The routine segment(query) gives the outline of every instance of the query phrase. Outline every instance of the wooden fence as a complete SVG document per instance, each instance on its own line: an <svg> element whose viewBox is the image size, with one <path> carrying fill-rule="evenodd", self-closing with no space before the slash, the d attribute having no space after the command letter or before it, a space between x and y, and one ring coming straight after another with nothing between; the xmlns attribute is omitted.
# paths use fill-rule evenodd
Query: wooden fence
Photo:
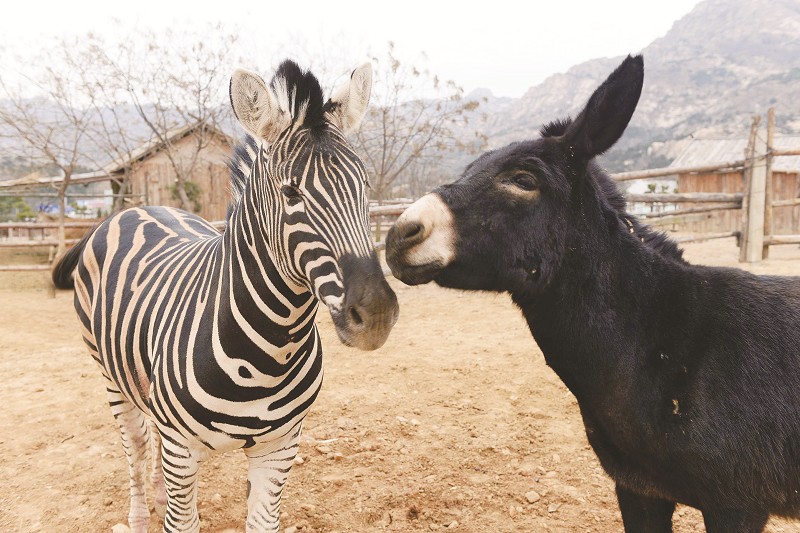
<svg viewBox="0 0 800 533"><path fill-rule="evenodd" d="M54 222L9 222L0 224L0 248L49 248L49 256L47 264L30 265L0 264L0 272L7 271L49 271L55 255L55 251L59 243L53 234L58 230L59 224ZM374 206L369 207L370 219L374 226L378 221L382 221L386 227L408 207L408 203ZM70 247L79 241L81 235L95 226L98 221L71 221L64 224L65 230L77 232L79 236L65 239L65 244ZM211 222L218 230L222 231L226 224L224 220ZM375 244L376 250L382 250L386 244L381 240Z"/></svg>
<svg viewBox="0 0 800 533"><path fill-rule="evenodd" d="M679 227L700 215L742 209L744 195L740 193L661 193L627 194L626 199L630 209L632 204L644 204L652 206L649 213L635 213L649 225L662 228ZM676 169L672 168L653 169L640 172L629 172L611 175L616 181L627 181L683 174L735 169L731 164L722 165L689 167ZM714 232L680 236L676 239L680 242L691 242L739 236L740 231L729 231L725 232Z"/></svg>
<svg viewBox="0 0 800 533"><path fill-rule="evenodd" d="M628 194L627 198L629 205L638 203L660 206L661 210L651 207L651 212L640 215L651 226L679 226L698 216L704 216L710 213L732 212L738 215L738 228L732 231L704 233L679 237L678 242L697 241L736 236L740 251L740 261L756 262L768 257L770 246L782 244L800 244L800 234L776 234L774 227L774 208L800 206L800 198L773 200L773 188L772 164L775 157L800 155L800 150L776 150L774 146L775 110L770 108L767 115L766 136L758 135L762 117L754 117L743 159L718 164L690 167L674 167L619 173L611 177L620 182L668 176L699 174L712 172L738 174L743 182L743 193L723 193Z"/></svg>
<svg viewBox="0 0 800 533"><path fill-rule="evenodd" d="M772 160L777 156L800 156L800 150L774 150L774 109L770 108L767 121L766 136L758 136L761 117L754 117L746 149L742 159L719 164L690 167L670 167L612 174L614 180L624 182L669 176L699 174L710 172L724 172L741 174L744 185L742 193L719 192L627 194L628 205L643 204L650 206L650 213L636 213L649 225L660 227L677 227L699 216L722 212L737 213L737 229L680 236L676 239L680 242L700 241L736 236L740 249L740 261L759 261L768 256L770 246L785 244L800 244L800 234L776 234L773 230L773 209L779 207L800 206L800 198L773 200ZM59 224L47 222L29 223L0 223L0 249L12 247L50 247L49 264L31 265L0 265L0 271L19 270L49 270L58 241L52 236ZM409 203L393 203L388 205L371 206L369 211L373 230L377 236L376 249L384 249L382 228L386 227L408 207ZM95 225L96 221L72 221L65 223L65 229L84 232ZM80 240L69 236L64 244L71 245ZM218 229L224 228L225 221L213 222Z"/></svg>

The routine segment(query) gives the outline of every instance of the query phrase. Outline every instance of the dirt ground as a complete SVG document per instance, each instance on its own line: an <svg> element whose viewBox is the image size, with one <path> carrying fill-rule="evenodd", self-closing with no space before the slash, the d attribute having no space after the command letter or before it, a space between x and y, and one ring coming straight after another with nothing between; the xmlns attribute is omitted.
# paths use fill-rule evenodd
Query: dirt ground
<svg viewBox="0 0 800 533"><path fill-rule="evenodd" d="M283 525L289 531L328 533L390 531L538 532L623 531L612 487L587 444L575 400L547 366L518 312L505 296L455 292L431 286L408 288L393 280L401 305L401 317L386 346L375 352L360 352L340 346L326 313L318 318L326 346L324 389L306 421L300 452L302 463L294 467L284 494ZM60 292L52 300L42 288L43 274L0 273L0 488L0 532L107 532L116 524L126 522L128 499L126 462L108 406L101 376L81 344L70 292ZM246 462L240 451L212 458L202 468L199 499L204 531L244 530ZM690 261L734 266L737 251L731 239L684 246ZM758 273L800 274L800 249L794 246L772 248L772 259L746 268ZM702 531L702 518L696 510L680 507L676 514L676 533ZM769 532L800 532L800 524L772 520ZM150 531L162 531L154 514Z"/></svg>

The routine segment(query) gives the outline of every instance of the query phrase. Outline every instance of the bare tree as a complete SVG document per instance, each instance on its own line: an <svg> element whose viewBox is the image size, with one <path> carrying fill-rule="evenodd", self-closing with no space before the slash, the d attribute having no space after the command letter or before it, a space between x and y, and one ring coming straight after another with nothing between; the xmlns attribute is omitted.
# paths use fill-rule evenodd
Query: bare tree
<svg viewBox="0 0 800 533"><path fill-rule="evenodd" d="M200 156L226 121L230 122L230 110L225 97L232 64L237 62L234 54L237 37L217 25L195 35L168 30L165 34L142 29L113 47L97 42L93 49L98 59L98 66L105 76L102 92L115 109L119 109L119 103L127 99L150 132L153 141L160 145L175 175L175 194L181 208L191 209L193 202L190 178L200 162ZM191 150L178 150L175 143L175 132L192 127ZM111 131L116 130L118 126L111 115Z"/></svg>
<svg viewBox="0 0 800 533"><path fill-rule="evenodd" d="M62 40L60 46L63 52L62 63L72 73L74 85L81 95L82 104L91 115L91 122L85 133L82 145L84 157L92 161L95 170L101 170L123 161L129 161L128 166L124 167L122 175L114 179L109 178L116 192L114 196L112 211L122 209L128 192L127 174L135 168L136 161L130 161L130 154L151 136L142 126L138 113L132 105L128 93L116 84L110 83L105 54L110 45L96 34L89 33L72 46Z"/></svg>
<svg viewBox="0 0 800 533"><path fill-rule="evenodd" d="M75 172L101 169L118 162L123 169L137 163L132 156L136 147L149 139L160 145L176 177L175 192L181 207L190 208L193 203L187 190L191 175L202 161L201 154L212 140L229 113L226 94L237 37L215 26L198 34L173 31L160 34L139 30L110 44L92 33L72 39L62 38L45 47L34 57L17 58L4 64L16 63L23 72L3 71L0 75L0 138L6 137L3 150L6 158L21 158L32 162L33 166L62 174L62 178L53 182L59 206L59 254L64 248L64 224L67 192ZM174 131L192 127L192 149L177 151L174 141Z"/></svg>
<svg viewBox="0 0 800 533"><path fill-rule="evenodd" d="M0 138L13 139L4 150L9 157L19 156L29 158L37 167L57 170L61 175L61 179L53 182L58 202L58 254L63 253L65 246L65 233L66 193L73 174L86 169L89 163L83 148L92 124L92 113L85 105L82 95L80 78L85 72L73 72L74 66L64 60L75 43L67 42L47 50L33 62L39 67L23 75L16 81L0 77ZM87 69L88 65L78 65L82 69Z"/></svg>
<svg viewBox="0 0 800 533"><path fill-rule="evenodd" d="M412 163L411 163L404 173L405 175L403 191L408 197L414 199L419 198L439 184L448 180L448 178L452 179L452 176L442 176L442 169L440 161L429 158L420 158Z"/></svg>
<svg viewBox="0 0 800 533"><path fill-rule="evenodd" d="M446 155L455 150L473 151L481 148L486 140L467 131L467 124L479 105L478 101L464 99L462 88L451 81L443 81L429 71L401 61L395 52L394 44L389 42L385 56L372 58L377 73L370 107L353 141L369 170L373 199L379 204L390 198L396 185L405 180L406 189L413 173L419 182L419 171L429 172Z"/></svg>

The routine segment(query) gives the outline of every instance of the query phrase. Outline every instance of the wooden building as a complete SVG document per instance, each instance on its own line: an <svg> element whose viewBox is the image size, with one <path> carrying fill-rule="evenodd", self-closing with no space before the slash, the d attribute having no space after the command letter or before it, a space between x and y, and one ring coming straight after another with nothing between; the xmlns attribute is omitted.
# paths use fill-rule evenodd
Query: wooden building
<svg viewBox="0 0 800 533"><path fill-rule="evenodd" d="M723 140L693 140L677 158L671 163L670 167L679 168L708 166L744 160L747 143L747 139L727 139ZM742 170L736 171L678 174L677 191L681 193L741 193L744 189L744 179ZM800 197L800 156L782 156L773 158L772 169L772 201L789 200ZM741 210L728 210L686 217L686 222L680 224L680 231L715 233L719 232L736 231L741 228ZM783 206L773 208L772 234L800 234L800 206ZM774 150L800 150L800 136L776 136L774 142ZM682 208L699 207L699 204L685 204Z"/></svg>
<svg viewBox="0 0 800 533"><path fill-rule="evenodd" d="M175 187L176 183L175 165L185 168L192 168L186 188L192 202L190 206L184 207L211 221L223 220L230 200L228 159L232 154L232 140L219 130L205 126L193 125L171 131L167 137L169 152L163 142L156 140L149 141L133 151L125 159L108 164L103 170L113 179L115 192L122 191L135 202L144 204L177 207L179 203Z"/></svg>
<svg viewBox="0 0 800 533"><path fill-rule="evenodd" d="M133 205L158 205L176 207L180 204L175 190L176 178L175 166L171 159L182 168L192 168L187 181L191 182L187 187L193 205L184 207L210 221L223 220L230 200L228 159L232 154L232 140L220 130L202 125L190 125L170 131L163 140L151 140L133 150L123 158L113 161L97 171L72 175L66 199L91 196L90 189L100 191L98 195L110 193L114 195L114 208ZM0 190L6 194L15 193L22 197L33 191L45 197L48 191L55 197L54 191L64 178L59 176L45 177L31 175L22 178L0 182ZM108 210L113 207L109 199Z"/></svg>

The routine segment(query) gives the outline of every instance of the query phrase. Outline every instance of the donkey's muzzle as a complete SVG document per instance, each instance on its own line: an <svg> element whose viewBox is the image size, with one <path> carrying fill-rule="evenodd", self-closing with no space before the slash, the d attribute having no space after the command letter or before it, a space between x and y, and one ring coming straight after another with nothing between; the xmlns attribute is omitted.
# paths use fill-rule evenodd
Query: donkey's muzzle
<svg viewBox="0 0 800 533"><path fill-rule="evenodd" d="M386 244L386 258L393 275L405 283L411 285L426 283L434 279L454 258L454 230L452 213L439 195L432 193L425 196L410 206L398 219L387 235Z"/></svg>
<svg viewBox="0 0 800 533"><path fill-rule="evenodd" d="M424 228L419 222L404 223L404 221L399 221L390 229L386 239L386 256L387 262L394 276L408 285L415 285L427 283L433 279L440 269L440 265L436 262L420 264L412 264L410 258L414 248L426 239Z"/></svg>

